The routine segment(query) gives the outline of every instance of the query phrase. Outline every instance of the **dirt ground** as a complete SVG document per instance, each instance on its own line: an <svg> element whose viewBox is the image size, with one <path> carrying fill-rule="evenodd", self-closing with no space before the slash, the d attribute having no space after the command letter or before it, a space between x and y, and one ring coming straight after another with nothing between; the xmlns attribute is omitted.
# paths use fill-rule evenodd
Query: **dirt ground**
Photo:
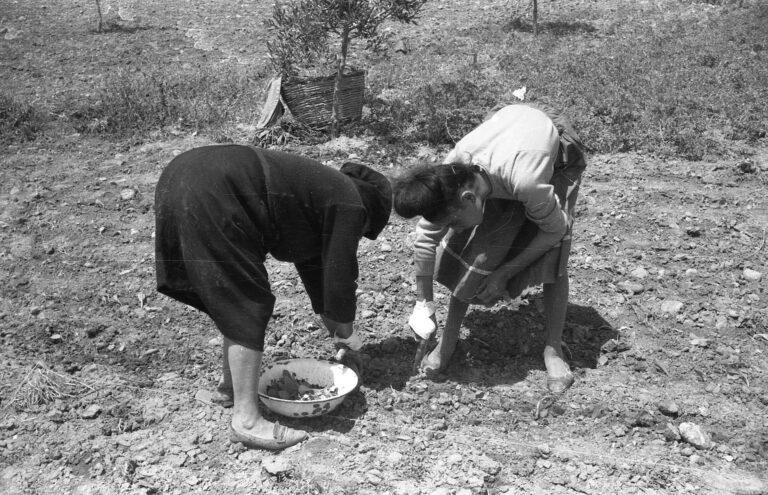
<svg viewBox="0 0 768 495"><path fill-rule="evenodd" d="M155 292L153 193L161 169L175 154L209 141L188 133L139 144L116 143L75 133L59 119L41 140L4 149L0 161L0 493L142 494L147 493L380 493L409 494L550 493L561 494L768 493L768 329L766 248L768 149L757 149L716 162L685 162L632 154L591 156L581 193L570 265L571 291L565 334L577 380L572 389L557 398L546 394L540 292L487 307L471 307L457 352L447 373L430 380L409 376L415 344L403 326L414 300L411 253L413 223L394 217L377 241L362 241L358 325L366 341L363 386L331 414L316 419L279 421L310 431L310 441L278 454L247 450L227 440L230 411L209 403L220 368L220 336L207 318ZM45 102L63 92L82 92L121 58L104 59L103 49L152 50L182 57L227 57L259 40L245 36L237 9L255 2L227 2L233 15L215 17L201 3L174 2L185 21L161 23L161 12L154 12L152 28L100 36L88 30L95 19L90 1L75 2L64 12L37 1L4 2L0 81L19 95ZM330 358L332 349L291 265L270 261L270 275L278 299L265 357L267 363L284 356ZM336 167L352 156L392 176L409 159L368 139L343 137L318 146L289 148ZM53 19L73 26L67 35L49 28ZM458 2L442 1L427 10L458 9ZM445 316L446 293L440 291L438 318ZM227 40L214 49L199 40ZM98 40L101 53L87 51Z"/></svg>

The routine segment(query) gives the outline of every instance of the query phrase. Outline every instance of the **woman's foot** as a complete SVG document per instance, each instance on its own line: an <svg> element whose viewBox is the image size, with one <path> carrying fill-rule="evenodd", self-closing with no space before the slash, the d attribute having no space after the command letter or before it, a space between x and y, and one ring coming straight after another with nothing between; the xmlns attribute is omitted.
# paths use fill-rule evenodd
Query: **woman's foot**
<svg viewBox="0 0 768 495"><path fill-rule="evenodd" d="M227 385L223 381L219 381L216 389L213 393L211 398L211 402L220 405L225 408L231 408L234 404L234 393L233 388L231 384Z"/></svg>
<svg viewBox="0 0 768 495"><path fill-rule="evenodd" d="M282 425L278 422L270 422L263 418L257 419L251 428L247 428L233 418L230 428L230 441L234 443L241 443L248 448L272 450L282 450L297 444L305 440L308 436L307 432L300 430L295 430Z"/></svg>
<svg viewBox="0 0 768 495"><path fill-rule="evenodd" d="M544 359L547 372L547 387L550 392L556 394L563 393L574 384L574 378L569 366L565 360L561 346L553 346L547 345L544 350Z"/></svg>
<svg viewBox="0 0 768 495"><path fill-rule="evenodd" d="M447 342L443 339L440 339L436 347L430 352L423 357L421 365L421 370L426 373L435 373L444 371L448 366L450 359L456 348L456 342L451 343Z"/></svg>

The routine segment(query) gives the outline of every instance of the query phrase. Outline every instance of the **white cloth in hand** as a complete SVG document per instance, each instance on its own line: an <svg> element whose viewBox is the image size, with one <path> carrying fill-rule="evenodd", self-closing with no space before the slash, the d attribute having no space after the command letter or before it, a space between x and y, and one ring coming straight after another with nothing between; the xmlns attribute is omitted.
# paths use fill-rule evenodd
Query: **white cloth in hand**
<svg viewBox="0 0 768 495"><path fill-rule="evenodd" d="M435 304L431 301L421 300L416 302L412 313L408 321L408 324L413 331L422 339L427 340L436 332L436 324L434 319L435 309Z"/></svg>

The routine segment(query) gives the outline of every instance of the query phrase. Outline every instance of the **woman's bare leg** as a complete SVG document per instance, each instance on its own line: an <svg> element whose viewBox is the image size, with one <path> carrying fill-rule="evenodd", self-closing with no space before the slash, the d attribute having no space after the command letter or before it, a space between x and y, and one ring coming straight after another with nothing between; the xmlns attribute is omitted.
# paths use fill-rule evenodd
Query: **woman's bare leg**
<svg viewBox="0 0 768 495"><path fill-rule="evenodd" d="M547 336L543 355L547 371L548 385L550 391L558 393L564 391L572 385L573 379L570 368L565 360L562 348L562 338L568 301L569 287L568 275L565 273L557 279L555 283L543 285L544 306Z"/></svg>
<svg viewBox="0 0 768 495"><path fill-rule="evenodd" d="M469 304L461 301L451 296L448 313L443 331L434 350L423 359L421 366L422 370L427 370L440 371L446 368L455 349L459 338L460 328L469 306Z"/></svg>
<svg viewBox="0 0 768 495"><path fill-rule="evenodd" d="M274 439L275 429L275 423L269 421L262 416L259 406L258 390L263 352L240 345L225 337L224 342L224 352L230 369L234 394L234 407L231 425L236 434L270 440ZM285 435L286 446L292 445L306 437L306 433L301 431L288 429Z"/></svg>

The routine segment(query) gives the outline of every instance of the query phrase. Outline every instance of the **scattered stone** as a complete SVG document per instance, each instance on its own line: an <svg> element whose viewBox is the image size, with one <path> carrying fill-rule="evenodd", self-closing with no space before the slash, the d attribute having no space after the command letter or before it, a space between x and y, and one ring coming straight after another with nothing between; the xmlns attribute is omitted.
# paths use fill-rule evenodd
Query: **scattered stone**
<svg viewBox="0 0 768 495"><path fill-rule="evenodd" d="M368 319L373 317L377 315L376 314L374 311L368 310L363 310L361 314L361 315L363 319Z"/></svg>
<svg viewBox="0 0 768 495"><path fill-rule="evenodd" d="M663 414L667 416L673 417L677 417L680 413L680 409L676 402L669 400L662 400L657 406L659 411Z"/></svg>
<svg viewBox="0 0 768 495"><path fill-rule="evenodd" d="M639 268L636 268L630 272L630 276L633 278L642 280L646 278L649 274L649 273L646 269L642 267L637 267Z"/></svg>
<svg viewBox="0 0 768 495"><path fill-rule="evenodd" d="M629 294L638 294L644 291L644 287L642 284L632 281L623 281L618 284L619 287Z"/></svg>
<svg viewBox="0 0 768 495"><path fill-rule="evenodd" d="M383 475L380 471L376 469L372 469L366 473L366 477L369 483L375 486L380 484L383 479Z"/></svg>
<svg viewBox="0 0 768 495"><path fill-rule="evenodd" d="M625 436L627 432L627 428L623 425L619 424L612 426L612 430L615 436L620 437L621 437Z"/></svg>
<svg viewBox="0 0 768 495"><path fill-rule="evenodd" d="M463 459L462 455L457 453L452 454L447 457L446 462L449 465L460 464Z"/></svg>
<svg viewBox="0 0 768 495"><path fill-rule="evenodd" d="M758 271L748 268L744 268L742 276L743 275L744 279L749 280L747 281L755 282L760 281L762 277L762 273Z"/></svg>
<svg viewBox="0 0 768 495"><path fill-rule="evenodd" d="M269 474L273 476L278 476L292 471L293 469L288 460L281 456L277 456L268 458L262 460L262 468Z"/></svg>
<svg viewBox="0 0 768 495"><path fill-rule="evenodd" d="M666 300L661 303L660 310L663 315L669 315L674 316L681 312L684 306L682 302L675 300Z"/></svg>
<svg viewBox="0 0 768 495"><path fill-rule="evenodd" d="M203 389L199 389L195 394L194 398L198 401L207 404L212 404L213 392L208 390Z"/></svg>
<svg viewBox="0 0 768 495"><path fill-rule="evenodd" d="M391 245L386 243L382 243L379 248L381 252L392 252L393 249Z"/></svg>
<svg viewBox="0 0 768 495"><path fill-rule="evenodd" d="M125 201L128 201L132 199L136 196L136 192L134 189L130 188L126 188L126 189L121 190L120 195L121 199Z"/></svg>
<svg viewBox="0 0 768 495"><path fill-rule="evenodd" d="M94 404L89 406L80 414L83 419L94 419L100 414L102 409L99 405Z"/></svg>
<svg viewBox="0 0 768 495"><path fill-rule="evenodd" d="M690 334L691 340L690 342L692 346L705 348L709 346L711 342L711 340L706 338L699 337L694 334Z"/></svg>
<svg viewBox="0 0 768 495"><path fill-rule="evenodd" d="M712 443L710 437L704 429L694 423L684 422L679 425L679 429L682 439L696 448L701 450L705 450L711 447Z"/></svg>
<svg viewBox="0 0 768 495"><path fill-rule="evenodd" d="M480 470L489 475L494 476L498 474L501 470L501 465L500 463L485 455L481 455L476 461L476 465Z"/></svg>

